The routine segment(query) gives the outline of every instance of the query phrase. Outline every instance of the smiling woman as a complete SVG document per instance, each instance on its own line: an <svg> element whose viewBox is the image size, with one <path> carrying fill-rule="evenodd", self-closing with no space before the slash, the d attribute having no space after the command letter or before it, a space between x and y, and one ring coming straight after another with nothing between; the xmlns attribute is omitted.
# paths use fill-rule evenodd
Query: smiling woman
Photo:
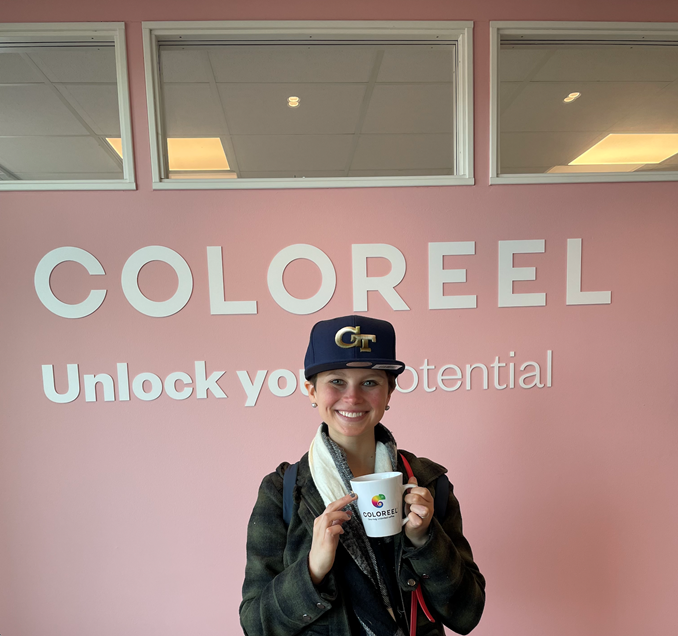
<svg viewBox="0 0 678 636"><path fill-rule="evenodd" d="M251 636L269 634L325 633L346 636L444 635L444 625L463 635L471 631L479 621L485 603L485 583L462 531L459 506L447 479L439 479L447 470L428 460L398 449L392 433L380 423L395 387L395 377L405 369L404 363L396 359L395 332L391 323L362 316L346 316L317 323L312 329L305 359L306 386L311 403L323 420L306 454L294 467L284 462L262 482L248 528L247 563L240 617L245 633ZM356 506L357 495L351 491L350 479L376 473L399 475L409 484L402 533L378 538L367 535ZM417 620L418 603L424 611Z"/></svg>

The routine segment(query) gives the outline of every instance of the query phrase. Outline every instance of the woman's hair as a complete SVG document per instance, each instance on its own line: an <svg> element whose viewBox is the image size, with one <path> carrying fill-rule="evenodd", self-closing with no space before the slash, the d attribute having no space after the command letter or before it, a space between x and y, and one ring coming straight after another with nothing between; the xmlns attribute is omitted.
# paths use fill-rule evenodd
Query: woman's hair
<svg viewBox="0 0 678 636"><path fill-rule="evenodd" d="M388 383L389 395L395 390L396 386L396 376L390 373L385 372L387 379ZM315 374L308 378L308 381L312 384L315 389L317 385L317 378L318 374Z"/></svg>

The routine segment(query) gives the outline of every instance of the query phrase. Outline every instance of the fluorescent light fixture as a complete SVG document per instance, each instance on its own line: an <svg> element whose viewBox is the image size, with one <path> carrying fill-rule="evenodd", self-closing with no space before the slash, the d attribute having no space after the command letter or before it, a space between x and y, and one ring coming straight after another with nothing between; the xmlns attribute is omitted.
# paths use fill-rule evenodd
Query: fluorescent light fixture
<svg viewBox="0 0 678 636"><path fill-rule="evenodd" d="M167 143L169 166L170 171L197 171L230 170L229 165L219 138L168 138Z"/></svg>
<svg viewBox="0 0 678 636"><path fill-rule="evenodd" d="M572 161L569 165L634 164L656 164L660 163L678 152L678 134L610 134Z"/></svg>
<svg viewBox="0 0 678 636"><path fill-rule="evenodd" d="M106 140L109 144L115 151L120 157L122 160L123 156L122 143L121 138L106 138Z"/></svg>
<svg viewBox="0 0 678 636"><path fill-rule="evenodd" d="M171 171L169 176L173 179L232 179L237 178L237 174L235 172L213 171L207 171L203 172L199 171Z"/></svg>
<svg viewBox="0 0 678 636"><path fill-rule="evenodd" d="M190 172L199 171L205 173L199 178L235 178L235 173L231 172L224 174L224 171L231 171L219 138L168 138L168 145L169 170L175 173L172 178L187 178L192 175L177 175L176 171ZM106 138L106 140L122 159L122 143L120 138Z"/></svg>
<svg viewBox="0 0 678 636"><path fill-rule="evenodd" d="M599 172L603 173L614 172L632 172L643 166L644 164L597 164L593 165L565 165L555 166L549 169L546 173L586 173Z"/></svg>
<svg viewBox="0 0 678 636"><path fill-rule="evenodd" d="M566 103L570 103L574 101L580 97L582 93L578 92L572 92L566 97L562 100Z"/></svg>

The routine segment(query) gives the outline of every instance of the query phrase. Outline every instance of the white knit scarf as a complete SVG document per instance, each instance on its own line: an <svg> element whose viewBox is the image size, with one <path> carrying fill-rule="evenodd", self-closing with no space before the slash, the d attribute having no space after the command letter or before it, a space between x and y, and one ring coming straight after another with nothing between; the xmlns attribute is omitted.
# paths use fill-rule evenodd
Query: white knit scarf
<svg viewBox="0 0 678 636"><path fill-rule="evenodd" d="M334 461L322 437L322 431L323 425L321 424L310 446L309 453L309 463L313 480L326 506L347 494L348 491L341 478ZM391 457L384 443L377 441L376 447L374 472L390 472L398 469L393 466Z"/></svg>

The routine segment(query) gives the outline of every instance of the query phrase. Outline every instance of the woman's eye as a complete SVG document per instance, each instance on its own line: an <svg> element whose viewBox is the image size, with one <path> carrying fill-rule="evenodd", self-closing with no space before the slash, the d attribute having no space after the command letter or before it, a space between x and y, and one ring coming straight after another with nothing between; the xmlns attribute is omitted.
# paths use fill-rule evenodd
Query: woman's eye
<svg viewBox="0 0 678 636"><path fill-rule="evenodd" d="M333 379L329 382L334 385L339 386L343 384L343 380L339 379Z"/></svg>
<svg viewBox="0 0 678 636"><path fill-rule="evenodd" d="M364 382L365 387L366 386L377 386L377 385L376 381L372 380L368 380Z"/></svg>

